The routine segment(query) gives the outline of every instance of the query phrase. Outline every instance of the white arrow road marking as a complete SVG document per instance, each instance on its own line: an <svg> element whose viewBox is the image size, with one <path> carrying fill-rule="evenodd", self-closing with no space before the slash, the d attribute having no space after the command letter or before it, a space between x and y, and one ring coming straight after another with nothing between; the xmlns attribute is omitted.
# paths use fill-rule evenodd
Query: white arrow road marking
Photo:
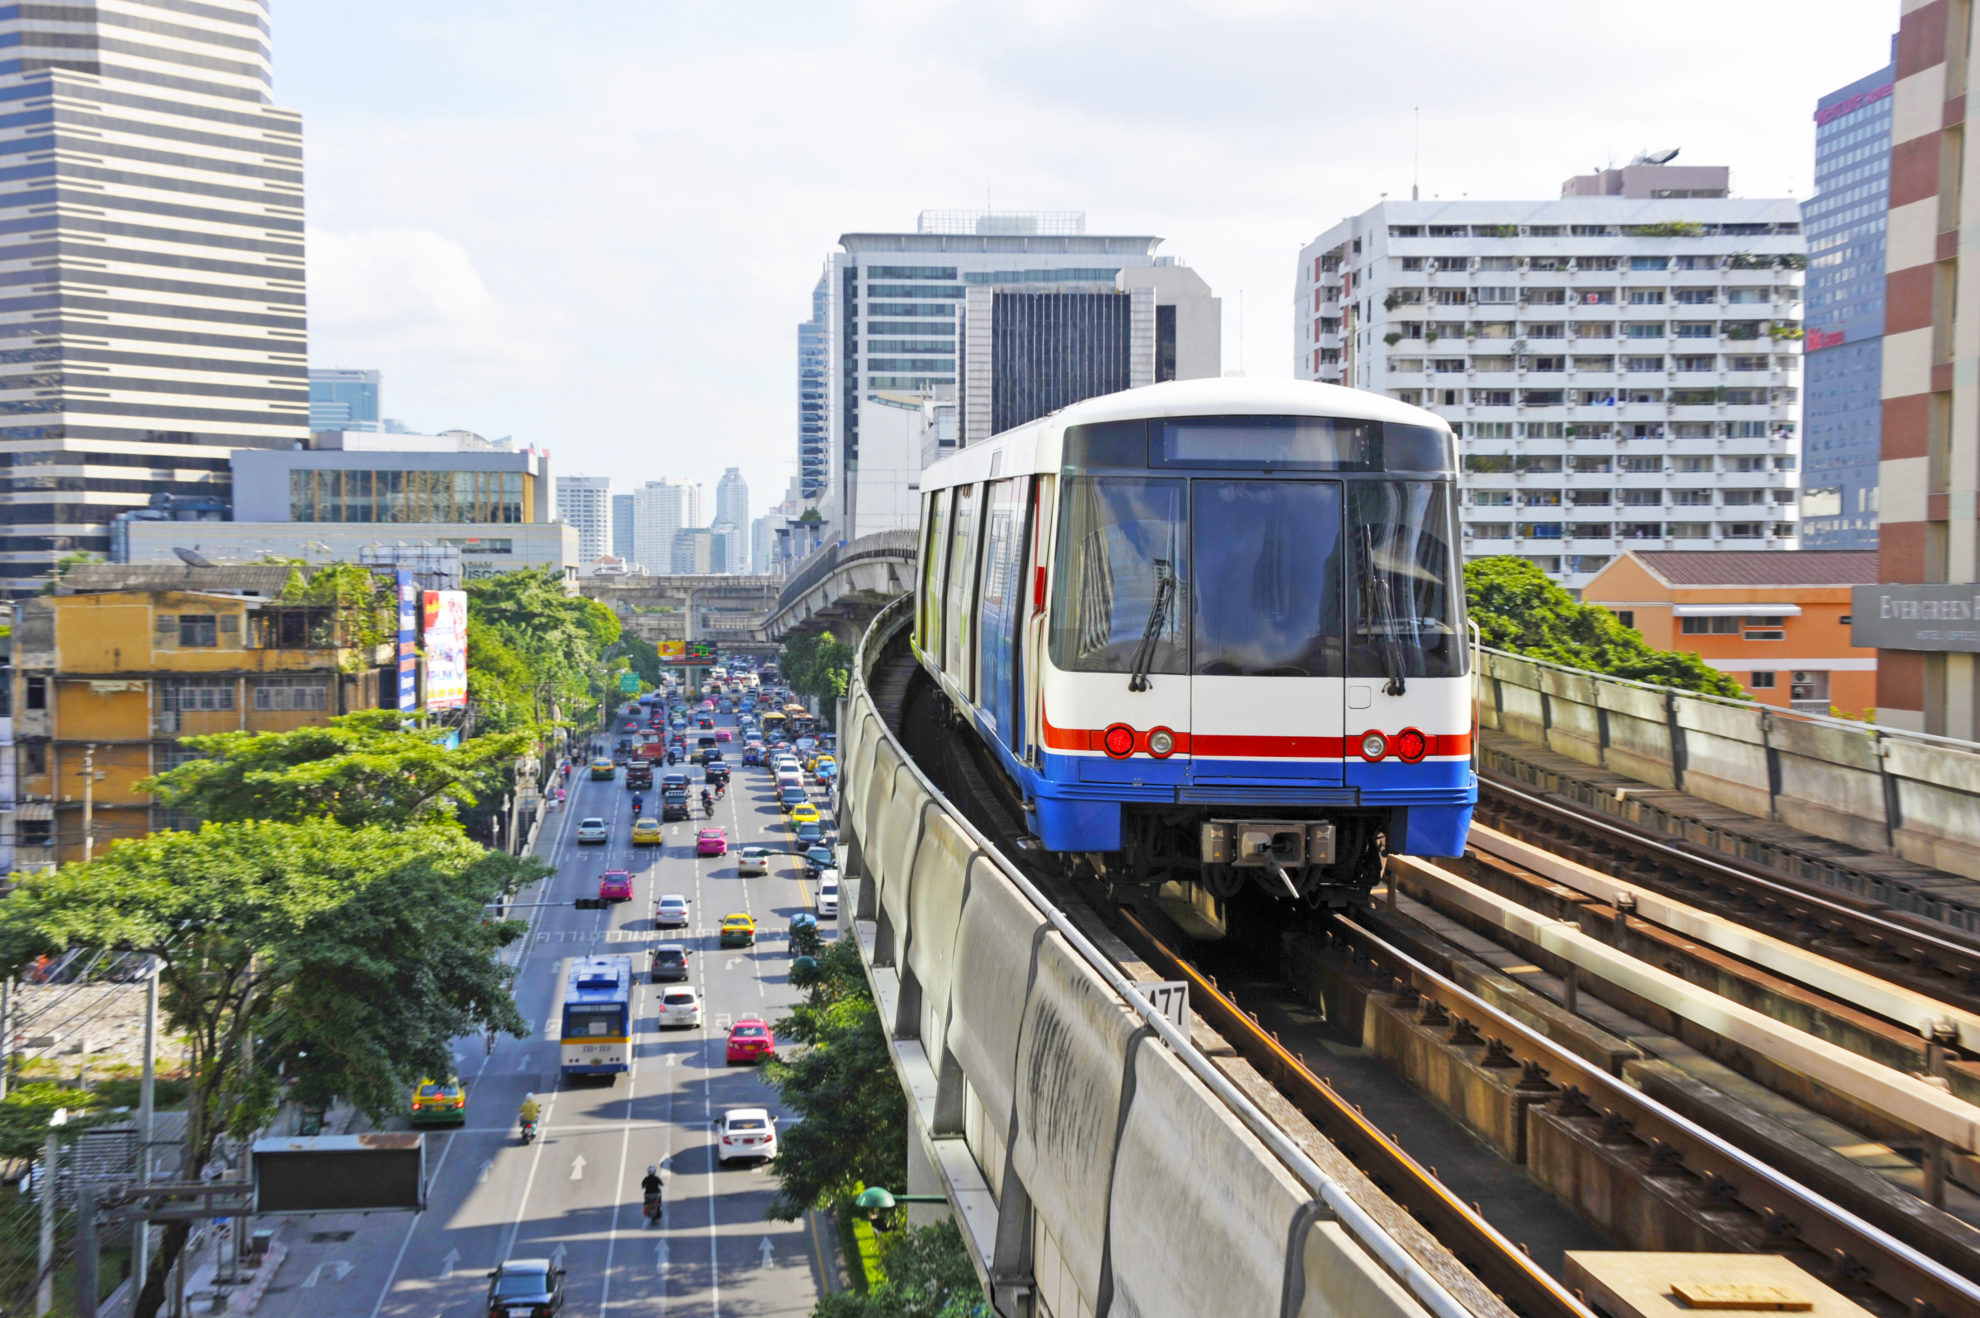
<svg viewBox="0 0 1980 1318"><path fill-rule="evenodd" d="M669 1261L668 1245L664 1237L657 1240L654 1259L654 1269L657 1276L664 1273Z"/></svg>
<svg viewBox="0 0 1980 1318"><path fill-rule="evenodd" d="M585 1161L580 1153L573 1162L570 1179L575 1180L581 1179Z"/></svg>
<svg viewBox="0 0 1980 1318"><path fill-rule="evenodd" d="M484 1184L490 1174L494 1160L491 1158L482 1164L477 1174L477 1184Z"/></svg>
<svg viewBox="0 0 1980 1318"><path fill-rule="evenodd" d="M328 1268L333 1274L332 1281L341 1282L349 1273L354 1265L344 1260L332 1260L317 1264L303 1284L303 1288L313 1288L317 1286L322 1275Z"/></svg>
<svg viewBox="0 0 1980 1318"><path fill-rule="evenodd" d="M559 1244L552 1253L552 1263L554 1267L562 1268L563 1264L566 1248L563 1244Z"/></svg>
<svg viewBox="0 0 1980 1318"><path fill-rule="evenodd" d="M773 1245L765 1235L760 1242L761 1266L767 1268L773 1265Z"/></svg>
<svg viewBox="0 0 1980 1318"><path fill-rule="evenodd" d="M671 1068L677 1064L678 1060L678 1054L669 1053L665 1055L664 1065Z"/></svg>
<svg viewBox="0 0 1980 1318"><path fill-rule="evenodd" d="M439 1276L439 1280L447 1280L451 1278L460 1257L459 1251L455 1249L449 1251L443 1260L443 1267Z"/></svg>

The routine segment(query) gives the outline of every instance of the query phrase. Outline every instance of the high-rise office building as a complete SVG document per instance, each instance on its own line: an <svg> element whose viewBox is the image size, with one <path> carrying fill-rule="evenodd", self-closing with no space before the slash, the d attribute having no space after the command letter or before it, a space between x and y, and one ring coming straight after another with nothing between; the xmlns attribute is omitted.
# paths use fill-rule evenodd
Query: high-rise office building
<svg viewBox="0 0 1980 1318"><path fill-rule="evenodd" d="M1090 397L1170 380L1221 376L1221 304L1197 272L1179 264L1123 269L1112 284L1089 289L1077 285L1042 288L975 286L967 291L959 332L962 367L957 397L961 419L961 444L967 446Z"/></svg>
<svg viewBox="0 0 1980 1318"><path fill-rule="evenodd" d="M381 404L381 371L365 369L312 368L308 374L309 429L313 432L346 431L376 432L383 428Z"/></svg>
<svg viewBox="0 0 1980 1318"><path fill-rule="evenodd" d="M634 493L634 559L656 572L671 569L676 534L681 530L705 527L703 488L678 477L643 483Z"/></svg>
<svg viewBox="0 0 1980 1318"><path fill-rule="evenodd" d="M1898 32L1892 93L1882 355L1878 554L1880 585L1859 587L1852 614L1855 643L1877 646L1877 723L1964 739L1980 738L1980 647L1974 628L1974 598L1980 586L1980 395L1980 317L1957 309L1972 298L1975 270L1965 270L1971 239L1980 243L1980 189L1967 190L1962 162L1976 32L1968 5L1906 0Z"/></svg>
<svg viewBox="0 0 1980 1318"><path fill-rule="evenodd" d="M728 538L718 530L711 528L686 528L675 533L671 555L670 572L674 574L724 574L741 570L730 564L727 558Z"/></svg>
<svg viewBox="0 0 1980 1318"><path fill-rule="evenodd" d="M1670 165L1666 156L1565 181L1560 200L1385 201L1336 225L1301 250L1295 285L1297 375L1381 392L1443 414L1460 438L1467 557L1518 554L1575 590L1625 549L1794 548L1800 448L1801 289L1806 262L1798 202L1729 198L1726 168Z"/></svg>
<svg viewBox="0 0 1980 1318"><path fill-rule="evenodd" d="M574 527L578 531L580 561L590 563L612 551L614 540L613 511L614 499L610 492L610 476L565 476L558 479L556 489L559 518Z"/></svg>
<svg viewBox="0 0 1980 1318"><path fill-rule="evenodd" d="M631 494L613 494L611 498L612 531L610 552L616 557L629 562L636 561L634 549L635 496Z"/></svg>
<svg viewBox="0 0 1980 1318"><path fill-rule="evenodd" d="M7 146L18 153L0 185L0 270L12 288L0 302L0 331L11 367L0 379L0 448L13 472L0 504L0 593L31 594L62 554L109 551L111 518L162 493L227 492L230 452L240 448L291 448L309 439L301 117L273 105L267 0L99 0L95 3L0 8L0 100L9 104Z"/></svg>
<svg viewBox="0 0 1980 1318"><path fill-rule="evenodd" d="M800 497L811 503L823 495L829 485L830 453L829 403L830 377L830 330L828 325L830 278L829 268L812 290L812 317L798 326L798 395L799 415L798 452Z"/></svg>
<svg viewBox="0 0 1980 1318"><path fill-rule="evenodd" d="M713 530L724 538L726 547L725 572L743 574L750 572L748 551L749 519L749 488L738 467L727 468L716 485L714 515L711 524Z"/></svg>
<svg viewBox="0 0 1980 1318"><path fill-rule="evenodd" d="M826 264L821 290L814 290L813 326L822 322L825 347L824 462L807 464L805 418L801 408L799 468L804 505L820 510L827 542L912 525L919 471L913 456L879 455L867 462L861 448L861 407L877 394L927 396L958 381L958 325L961 302L971 287L1001 288L1084 287L1112 291L1122 270L1174 263L1156 255L1157 237L1088 235L1083 212L923 211L913 233L845 233ZM807 391L807 340L800 328L800 402Z"/></svg>
<svg viewBox="0 0 1980 1318"><path fill-rule="evenodd" d="M1889 182L1893 63L1819 99L1816 110L1815 196L1802 207L1809 258L1806 311L1801 516L1801 543L1808 548L1870 549L1877 545L1877 473L1881 420L1885 243Z"/></svg>

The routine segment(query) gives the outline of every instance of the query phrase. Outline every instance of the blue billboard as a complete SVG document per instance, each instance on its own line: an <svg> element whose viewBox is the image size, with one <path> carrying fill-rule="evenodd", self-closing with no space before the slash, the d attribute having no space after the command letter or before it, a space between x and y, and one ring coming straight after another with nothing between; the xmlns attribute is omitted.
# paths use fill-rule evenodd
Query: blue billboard
<svg viewBox="0 0 1980 1318"><path fill-rule="evenodd" d="M412 572L400 570L395 573L398 607L398 693L397 708L403 713L414 713L418 707L418 661L416 647L416 633L419 622L421 592Z"/></svg>

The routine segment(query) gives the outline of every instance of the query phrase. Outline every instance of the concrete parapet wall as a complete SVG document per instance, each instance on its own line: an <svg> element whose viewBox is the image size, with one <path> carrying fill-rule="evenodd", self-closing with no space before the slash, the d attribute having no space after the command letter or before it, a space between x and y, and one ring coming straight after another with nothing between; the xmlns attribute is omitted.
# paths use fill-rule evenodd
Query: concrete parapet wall
<svg viewBox="0 0 1980 1318"><path fill-rule="evenodd" d="M1980 880L1980 746L1840 720L1808 716L1748 702L1716 699L1592 674L1496 651L1485 651L1479 667L1479 724L1565 756L1660 788L1675 789L1761 819L1777 821L1818 837Z"/></svg>

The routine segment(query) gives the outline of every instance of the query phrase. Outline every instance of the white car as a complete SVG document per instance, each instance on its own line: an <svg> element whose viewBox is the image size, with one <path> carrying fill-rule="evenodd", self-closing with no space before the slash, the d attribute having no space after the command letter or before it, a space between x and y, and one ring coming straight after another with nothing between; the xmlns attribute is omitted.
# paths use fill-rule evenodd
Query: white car
<svg viewBox="0 0 1980 1318"><path fill-rule="evenodd" d="M656 928L670 928L685 927L690 923L689 904L684 896L676 894L664 894L656 899L654 911L654 924Z"/></svg>
<svg viewBox="0 0 1980 1318"><path fill-rule="evenodd" d="M818 880L818 888L816 900L817 914L822 919L835 919L839 913L840 893L840 872L834 868L821 871Z"/></svg>
<svg viewBox="0 0 1980 1318"><path fill-rule="evenodd" d="M610 838L605 820L599 817L586 817L579 822L577 829L577 841L580 845L593 844L606 844Z"/></svg>
<svg viewBox="0 0 1980 1318"><path fill-rule="evenodd" d="M775 1120L765 1108L730 1108L714 1123L718 1134L718 1162L725 1163L737 1160L774 1158L777 1151Z"/></svg>
<svg viewBox="0 0 1980 1318"><path fill-rule="evenodd" d="M771 853L769 848L759 845L751 845L741 848L738 854L738 877L766 876L769 872Z"/></svg>
<svg viewBox="0 0 1980 1318"><path fill-rule="evenodd" d="M658 1024L663 1027L699 1027L703 1020L703 1009L697 993L693 988L685 986L673 986L663 990L658 1010Z"/></svg>

